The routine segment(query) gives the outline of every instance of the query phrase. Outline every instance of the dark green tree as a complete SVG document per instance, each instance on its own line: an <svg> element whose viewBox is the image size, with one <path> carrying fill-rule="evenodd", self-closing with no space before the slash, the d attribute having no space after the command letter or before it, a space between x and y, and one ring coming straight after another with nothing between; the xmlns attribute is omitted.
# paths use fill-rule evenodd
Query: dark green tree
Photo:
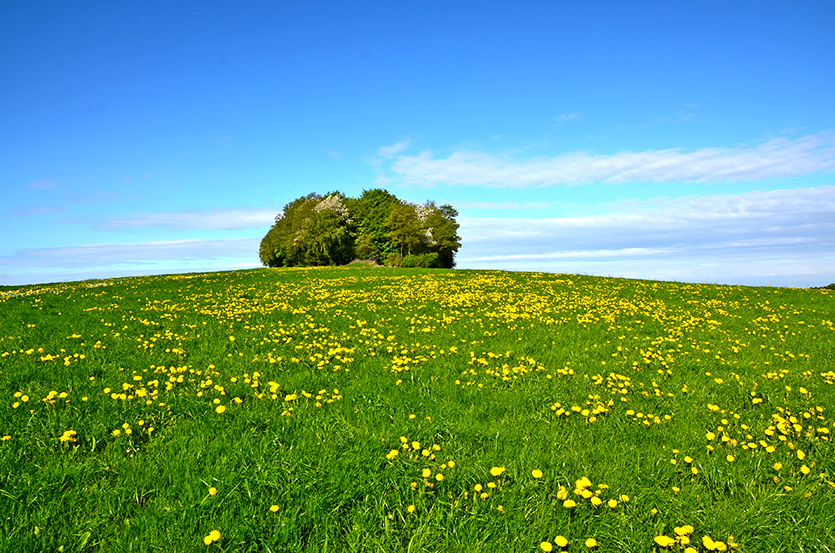
<svg viewBox="0 0 835 553"><path fill-rule="evenodd" d="M396 250L387 234L388 230L386 223L393 206L399 204L399 200L387 191L380 189L363 190L362 195L356 199L346 199L346 203L353 221L355 241L355 253L357 258L374 260L379 263L384 262L389 254Z"/></svg>
<svg viewBox="0 0 835 553"><path fill-rule="evenodd" d="M293 241L292 248L294 259L301 265L336 265L348 263L353 257L351 238L346 219L337 212L330 209L315 209L304 219Z"/></svg>
<svg viewBox="0 0 835 553"><path fill-rule="evenodd" d="M423 242L424 237L423 226L417 214L413 204L402 202L394 205L386 221L387 236L398 250L401 258L405 255L412 255L413 249L417 254L417 250Z"/></svg>
<svg viewBox="0 0 835 553"><path fill-rule="evenodd" d="M304 221L322 199L318 194L312 193L295 200L285 205L283 211L276 216L275 223L262 241L259 249L260 259L264 265L271 267L296 265L296 252L294 248L294 241Z"/></svg>
<svg viewBox="0 0 835 553"><path fill-rule="evenodd" d="M461 245L460 237L457 233L459 225L456 221L458 213L451 205L445 204L438 208L433 205L433 209L424 222L424 226L430 231L433 243L432 248L438 255L438 266L444 268L453 268L455 264L454 257Z"/></svg>

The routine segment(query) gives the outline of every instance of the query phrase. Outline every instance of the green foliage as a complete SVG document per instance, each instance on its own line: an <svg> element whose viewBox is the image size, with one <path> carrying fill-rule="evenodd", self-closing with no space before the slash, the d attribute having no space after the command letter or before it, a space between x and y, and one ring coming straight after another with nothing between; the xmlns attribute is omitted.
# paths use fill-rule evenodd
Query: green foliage
<svg viewBox="0 0 835 553"><path fill-rule="evenodd" d="M394 205L398 204L399 200L387 191L381 189L363 190L362 195L356 199L347 198L346 204L356 227L355 253L357 258L373 260L382 264L395 249L387 236L386 221Z"/></svg>
<svg viewBox="0 0 835 553"><path fill-rule="evenodd" d="M399 267L406 256L408 266L452 268L455 264L454 257L461 245L457 230L459 226L455 220L458 214L450 205L438 207L431 200L421 206L402 201L383 189L364 190L359 198L353 199L335 191L323 197L313 193L287 204L273 226L260 243L259 256L263 264L269 267L293 266L342 265L354 259L363 259Z"/></svg>
<svg viewBox="0 0 835 553"><path fill-rule="evenodd" d="M435 250L438 254L438 261L436 267L451 268L455 266L454 255L461 246L460 239L457 233L459 226L456 220L458 213L452 206L446 205L436 208L434 203L430 203L431 211L427 218L424 226L430 230Z"/></svg>
<svg viewBox="0 0 835 553"><path fill-rule="evenodd" d="M303 220L292 245L292 265L304 265L308 266L340 264L348 263L352 259L351 238L346 221L334 211L329 209L314 210Z"/></svg>
<svg viewBox="0 0 835 553"><path fill-rule="evenodd" d="M314 208L323 199L318 194L312 193L286 204L282 212L276 216L275 223L266 236L262 239L259 252L260 259L265 266L271 267L290 266L298 264L299 250L297 246L297 239L305 220L313 213Z"/></svg>
<svg viewBox="0 0 835 553"><path fill-rule="evenodd" d="M402 258L400 266L406 268L435 268L439 267L439 254L436 252L428 252L423 254L408 255Z"/></svg>
<svg viewBox="0 0 835 553"><path fill-rule="evenodd" d="M417 249L421 244L424 238L422 231L422 225L418 217L414 206L404 203L398 203L393 206L389 215L386 220L387 235L391 241L399 250L400 257L403 257L404 253L411 255L413 249Z"/></svg>
<svg viewBox="0 0 835 553"><path fill-rule="evenodd" d="M386 262L386 266L391 267L400 267L402 263L403 258L397 252L392 252L387 255Z"/></svg>

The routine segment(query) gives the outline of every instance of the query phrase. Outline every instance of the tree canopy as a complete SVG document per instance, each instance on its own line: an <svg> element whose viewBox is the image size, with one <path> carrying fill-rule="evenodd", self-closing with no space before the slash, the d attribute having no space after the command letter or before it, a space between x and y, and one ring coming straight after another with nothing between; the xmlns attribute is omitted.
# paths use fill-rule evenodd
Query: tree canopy
<svg viewBox="0 0 835 553"><path fill-rule="evenodd" d="M312 193L292 201L276 216L274 224L261 241L259 255L262 263L268 267L295 266L342 265L356 259L368 260L392 266L453 268L455 264L454 257L461 245L456 219L458 212L450 205L437 206L434 201L428 201L421 205L401 200L384 189L364 190L360 198L350 198L339 192L332 192L322 196Z"/></svg>

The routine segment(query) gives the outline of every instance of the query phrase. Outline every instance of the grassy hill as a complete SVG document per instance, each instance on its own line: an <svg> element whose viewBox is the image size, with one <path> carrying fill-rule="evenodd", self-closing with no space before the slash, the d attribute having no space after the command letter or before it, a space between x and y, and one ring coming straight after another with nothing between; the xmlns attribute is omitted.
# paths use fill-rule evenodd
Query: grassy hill
<svg viewBox="0 0 835 553"><path fill-rule="evenodd" d="M701 285L534 273L361 268L266 270L131 278L18 288L0 294L0 550L5 551L357 551L828 551L835 543L835 452L831 443L835 402L835 302L831 291Z"/></svg>

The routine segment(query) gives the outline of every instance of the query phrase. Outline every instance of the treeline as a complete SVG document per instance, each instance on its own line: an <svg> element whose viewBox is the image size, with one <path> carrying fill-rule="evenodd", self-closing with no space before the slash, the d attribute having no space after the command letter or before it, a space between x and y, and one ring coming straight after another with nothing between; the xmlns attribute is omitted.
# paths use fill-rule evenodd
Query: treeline
<svg viewBox="0 0 835 553"><path fill-rule="evenodd" d="M323 196L313 193L288 203L276 217L274 224L261 242L259 256L264 266L275 267L337 265L346 264L356 259L372 261L390 266L452 268L455 264L454 257L461 244L456 219L458 212L450 205L437 206L432 200L420 205L404 201L382 189L365 190L359 198L348 197L338 191Z"/></svg>

